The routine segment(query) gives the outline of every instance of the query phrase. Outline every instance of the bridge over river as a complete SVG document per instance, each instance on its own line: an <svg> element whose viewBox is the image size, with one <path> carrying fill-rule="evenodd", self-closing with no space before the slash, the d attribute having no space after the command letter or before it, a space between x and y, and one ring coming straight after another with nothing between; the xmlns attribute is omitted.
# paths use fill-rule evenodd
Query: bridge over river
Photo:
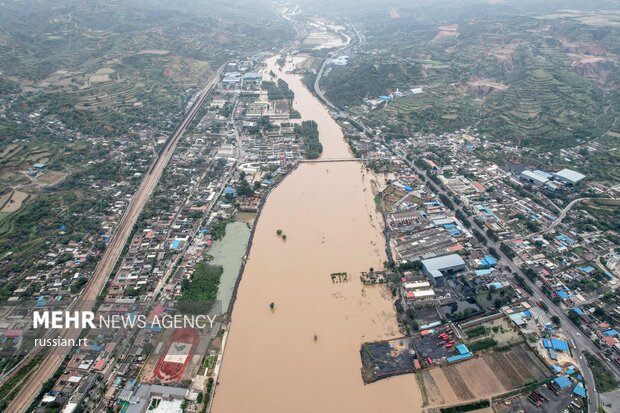
<svg viewBox="0 0 620 413"><path fill-rule="evenodd" d="M321 158L319 159L307 159L299 160L300 163L313 163L334 162L359 162L367 160L364 158Z"/></svg>

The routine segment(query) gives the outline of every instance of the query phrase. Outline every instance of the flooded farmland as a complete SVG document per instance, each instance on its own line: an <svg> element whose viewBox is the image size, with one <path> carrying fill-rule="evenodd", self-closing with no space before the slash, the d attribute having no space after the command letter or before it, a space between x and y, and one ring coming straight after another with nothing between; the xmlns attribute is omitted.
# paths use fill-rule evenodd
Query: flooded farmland
<svg viewBox="0 0 620 413"><path fill-rule="evenodd" d="M381 217L376 214L371 187L372 176L363 170L359 162L333 163L303 163L286 178L269 196L258 222L251 251L238 292L213 407L213 412L377 412L385 409L394 412L419 411L423 402L413 375L395 377L365 386L361 377L360 347L362 342L399 336L391 298L383 287L364 287L359 280L359 272L381 267L385 256ZM285 74L276 67L274 57L268 61L269 69L281 76L295 93L294 105L304 120L315 120L318 125L324 158L340 158L352 156L338 126L324 107L305 87L297 76ZM348 272L348 282L332 283L331 274L335 272ZM275 233L279 229L288 237L284 240Z"/></svg>
<svg viewBox="0 0 620 413"><path fill-rule="evenodd" d="M216 300L221 303L224 312L228 308L237 278L250 236L250 227L244 222L231 222L226 227L226 233L222 240L215 242L209 252L213 258L211 264L222 266L223 270Z"/></svg>

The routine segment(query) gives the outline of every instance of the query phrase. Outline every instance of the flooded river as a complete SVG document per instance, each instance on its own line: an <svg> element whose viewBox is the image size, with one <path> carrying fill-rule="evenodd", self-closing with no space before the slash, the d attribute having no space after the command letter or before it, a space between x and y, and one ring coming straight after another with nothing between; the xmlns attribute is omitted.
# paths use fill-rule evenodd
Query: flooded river
<svg viewBox="0 0 620 413"><path fill-rule="evenodd" d="M234 306L231 325L213 407L215 413L267 412L271 413L308 412L420 412L421 396L413 375L396 377L365 386L361 377L360 346L362 342L399 336L391 298L384 287L364 287L359 280L359 272L381 267L385 256L381 217L376 214L369 176L357 162L328 163L302 164L271 193L258 221L253 243ZM318 123L324 158L352 157L338 126L324 107L305 87L297 76L284 74L275 67L275 57L268 61L269 69L283 77L295 94L294 105L304 120L314 120ZM349 272L349 282L333 284L330 275L334 272ZM276 235L279 228L288 236L285 241ZM272 311L268 306L271 302L276 306Z"/></svg>

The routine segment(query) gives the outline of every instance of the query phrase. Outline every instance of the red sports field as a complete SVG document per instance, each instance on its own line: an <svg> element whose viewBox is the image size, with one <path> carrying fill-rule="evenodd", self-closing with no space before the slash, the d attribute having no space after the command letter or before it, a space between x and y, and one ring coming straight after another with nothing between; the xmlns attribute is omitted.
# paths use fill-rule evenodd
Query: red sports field
<svg viewBox="0 0 620 413"><path fill-rule="evenodd" d="M179 382L182 378L185 371L193 355L199 340L199 335L197 330L193 329L176 329L170 339L165 351L159 359L153 373L153 379L157 379L163 382Z"/></svg>

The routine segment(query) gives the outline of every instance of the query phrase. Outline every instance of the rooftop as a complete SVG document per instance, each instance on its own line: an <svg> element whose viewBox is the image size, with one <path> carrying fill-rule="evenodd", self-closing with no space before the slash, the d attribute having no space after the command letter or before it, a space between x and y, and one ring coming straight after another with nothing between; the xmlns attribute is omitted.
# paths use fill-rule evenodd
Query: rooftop
<svg viewBox="0 0 620 413"><path fill-rule="evenodd" d="M422 260L422 264L429 272L435 270L441 270L453 267L464 266L465 263L459 254L451 254L449 255L441 256L428 259Z"/></svg>
<svg viewBox="0 0 620 413"><path fill-rule="evenodd" d="M556 176L574 183L578 182L585 178L585 175L582 174L578 172L568 169L564 169L560 171L555 173Z"/></svg>

